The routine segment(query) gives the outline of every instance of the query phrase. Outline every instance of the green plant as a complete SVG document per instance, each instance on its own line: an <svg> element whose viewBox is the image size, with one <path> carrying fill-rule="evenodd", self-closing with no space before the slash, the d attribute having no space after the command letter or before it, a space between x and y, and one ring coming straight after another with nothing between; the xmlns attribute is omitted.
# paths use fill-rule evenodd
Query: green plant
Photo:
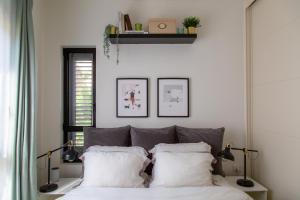
<svg viewBox="0 0 300 200"><path fill-rule="evenodd" d="M103 48L104 54L109 60L110 58L110 45L111 47L110 36L112 27L114 27L116 28L116 32L117 36L116 39L117 43L116 41L117 47L116 46L117 55L116 60L117 66L119 63L119 54L120 50L119 45L119 33L118 28L113 25L109 24L105 27L105 28L103 36L104 37L103 44Z"/></svg>
<svg viewBox="0 0 300 200"><path fill-rule="evenodd" d="M104 54L109 60L110 56L110 49L111 43L109 39L109 38L111 31L111 27L114 26L110 24L106 26L104 31L103 38L104 36L103 45Z"/></svg>
<svg viewBox="0 0 300 200"><path fill-rule="evenodd" d="M188 28L189 27L195 27L195 28L199 26L200 22L200 19L198 17L192 16L188 16L190 17L186 17L183 22L184 27Z"/></svg>

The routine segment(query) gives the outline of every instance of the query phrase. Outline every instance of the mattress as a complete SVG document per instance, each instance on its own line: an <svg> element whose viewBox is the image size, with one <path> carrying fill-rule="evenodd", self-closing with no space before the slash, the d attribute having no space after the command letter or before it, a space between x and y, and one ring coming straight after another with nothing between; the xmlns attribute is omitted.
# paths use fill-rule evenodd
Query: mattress
<svg viewBox="0 0 300 200"><path fill-rule="evenodd" d="M62 197L58 198L58 200L118 200L122 199L123 200L252 200L252 198L245 193L241 191L230 186L223 177L219 176L214 176L214 186L202 187L187 187L165 188L111 188L89 187L85 187L79 186L66 194Z"/></svg>

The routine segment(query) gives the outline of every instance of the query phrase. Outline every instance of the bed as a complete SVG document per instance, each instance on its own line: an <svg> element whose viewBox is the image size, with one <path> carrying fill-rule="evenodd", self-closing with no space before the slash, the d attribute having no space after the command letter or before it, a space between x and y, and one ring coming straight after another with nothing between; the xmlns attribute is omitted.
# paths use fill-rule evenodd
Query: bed
<svg viewBox="0 0 300 200"><path fill-rule="evenodd" d="M230 186L223 177L218 175L214 175L213 178L216 186L202 187L192 187L170 188L110 188L88 187L83 187L79 186L62 197L61 197L56 200L121 200L119 199L126 200L252 200L252 198L245 193Z"/></svg>
<svg viewBox="0 0 300 200"><path fill-rule="evenodd" d="M198 178L192 183L194 176L186 171L192 170L196 174L205 168L203 158L214 158L217 152L222 148L224 128L218 129L191 129L175 126L159 129L138 129L127 126L125 127L105 129L90 128L84 129L85 145L85 150L88 155L85 158L84 182L57 200L160 200L252 200L252 198L245 193L229 185L223 176L222 163L212 164L208 162L211 171L209 173L210 185L192 185L199 182ZM107 185L103 186L96 186L92 184L108 184L100 179L111 180L107 182L121 181L123 174L131 174L135 165L128 165L125 172L123 168L118 169L115 163L118 162L118 165L126 166L130 157L145 157L143 151L152 153L154 160L154 167L148 170L153 172L147 175L153 179L149 183L149 187L136 187L126 186L126 182L130 177L123 177L123 183L118 187L111 186ZM159 156L170 159L177 163L166 168L167 162L160 161ZM187 169L183 170L185 174L181 174L180 170L185 167L184 165L177 169L176 166L182 163L188 163ZM107 158L112 160L114 156L119 156L104 169L101 165L107 165ZM115 172L110 178L106 176L105 169L107 173ZM187 181L188 186L179 186L183 181ZM166 185L166 178L171 178L170 185ZM139 162L143 163L148 157L141 161L137 161L133 158L133 163ZM127 156L120 164L120 156ZM126 153L119 153L120 149L126 149ZM178 176L187 176L182 179L177 179L177 183L175 183ZM173 170L172 174L165 177L163 176ZM187 162L180 161L182 155ZM204 181L205 179L204 174L199 174ZM97 153L97 144L101 150ZM92 148L96 148L91 152L87 152ZM163 168L168 169L164 171L159 171ZM140 171L147 172L146 168ZM86 181L91 180L92 185ZM94 157L99 160L96 163ZM199 163L195 162L199 157ZM106 153L109 148L110 153ZM112 153L112 149L117 152ZM87 161L93 157L92 161ZM215 175L210 175L212 171ZM162 180L162 182L156 181L154 180ZM142 148L143 150L137 149L134 148ZM194 169L190 166L195 165ZM193 158L188 161L187 158ZM132 149L128 152L131 147Z"/></svg>

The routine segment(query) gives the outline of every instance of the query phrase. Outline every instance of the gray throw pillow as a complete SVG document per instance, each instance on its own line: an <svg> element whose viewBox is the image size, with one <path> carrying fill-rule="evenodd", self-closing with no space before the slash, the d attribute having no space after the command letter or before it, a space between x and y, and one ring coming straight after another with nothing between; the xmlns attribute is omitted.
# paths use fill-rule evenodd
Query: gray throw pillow
<svg viewBox="0 0 300 200"><path fill-rule="evenodd" d="M188 128L176 126L176 131L179 141L179 143L187 143L204 142L210 145L212 149L211 151L212 155L216 158L217 162L216 163L212 165L214 169L213 174L218 174L223 176L225 175L222 166L222 160L216 156L222 149L223 143L223 138L225 129L224 127L216 129L206 128Z"/></svg>
<svg viewBox="0 0 300 200"><path fill-rule="evenodd" d="M136 128L132 127L130 132L131 136L131 140L132 146L139 146L149 151L151 149L157 144L162 143L167 143L171 144L173 143L177 143L178 141L175 130L175 126L171 126L173 127L161 128Z"/></svg>
<svg viewBox="0 0 300 200"><path fill-rule="evenodd" d="M96 145L107 146L130 146L131 141L130 138L130 126L123 126L125 127L109 128L101 128L85 127L84 130L84 150L86 149L90 146Z"/></svg>

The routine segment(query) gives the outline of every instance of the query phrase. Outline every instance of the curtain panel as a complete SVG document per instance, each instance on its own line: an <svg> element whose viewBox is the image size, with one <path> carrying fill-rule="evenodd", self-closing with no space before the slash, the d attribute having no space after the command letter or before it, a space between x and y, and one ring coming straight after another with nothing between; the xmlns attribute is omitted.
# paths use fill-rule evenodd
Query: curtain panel
<svg viewBox="0 0 300 200"><path fill-rule="evenodd" d="M0 176L4 183L4 188L0 187L0 198L18 200L35 200L37 197L36 172L36 96L36 73L32 14L32 0L1 0L0 8L2 13L0 23L0 43L4 42L4 46L0 50L6 53L1 57L1 80L1 93L8 99L2 100L0 109L4 114L5 120L1 122L1 131L0 129L1 138L6 138L2 143L6 146L0 149L1 166L4 170Z"/></svg>

